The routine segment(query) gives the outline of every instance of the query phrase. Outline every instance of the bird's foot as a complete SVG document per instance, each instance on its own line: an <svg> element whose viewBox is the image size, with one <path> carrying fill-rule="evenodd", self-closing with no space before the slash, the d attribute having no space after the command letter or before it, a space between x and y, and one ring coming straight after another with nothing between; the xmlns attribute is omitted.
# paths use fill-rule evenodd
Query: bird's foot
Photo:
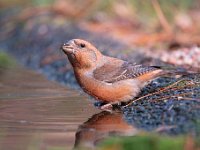
<svg viewBox="0 0 200 150"><path fill-rule="evenodd" d="M97 102L94 103L94 106L102 110L111 112L115 111L116 112L121 111L121 103L106 103L97 101Z"/></svg>
<svg viewBox="0 0 200 150"><path fill-rule="evenodd" d="M109 103L104 105L103 105L99 108L102 110L112 112L113 110L113 105Z"/></svg>

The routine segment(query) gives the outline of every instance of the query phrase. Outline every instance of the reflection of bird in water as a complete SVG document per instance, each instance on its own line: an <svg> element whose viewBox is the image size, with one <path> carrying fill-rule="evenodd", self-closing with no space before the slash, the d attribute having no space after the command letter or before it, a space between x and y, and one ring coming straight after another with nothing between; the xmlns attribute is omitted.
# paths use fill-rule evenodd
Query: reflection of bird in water
<svg viewBox="0 0 200 150"><path fill-rule="evenodd" d="M138 131L137 129L132 126L127 124L125 120L123 118L123 114L121 113L112 113L104 111L102 112L94 115L86 122L80 126L79 127L76 134L75 144L74 148L80 147L81 148L94 148L96 144L105 138L111 135L121 135L128 136L135 135Z"/></svg>
<svg viewBox="0 0 200 150"><path fill-rule="evenodd" d="M117 104L121 102L126 102L134 98L146 84L148 82L157 77L171 73L169 70L164 70L163 68L156 66L149 66L139 65L133 64L123 60L111 57L105 56L90 43L86 41L79 39L74 39L62 45L62 49L67 56L74 69L75 76L78 82L84 91L98 100L106 104L100 107L103 109L108 109L112 108L112 104Z"/></svg>

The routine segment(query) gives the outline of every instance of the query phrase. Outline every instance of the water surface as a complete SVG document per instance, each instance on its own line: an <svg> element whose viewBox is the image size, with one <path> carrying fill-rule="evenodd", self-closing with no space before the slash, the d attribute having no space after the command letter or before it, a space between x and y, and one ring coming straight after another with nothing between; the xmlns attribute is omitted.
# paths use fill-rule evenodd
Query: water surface
<svg viewBox="0 0 200 150"><path fill-rule="evenodd" d="M60 148L70 149L73 147L75 139L75 134L78 127L81 124L94 114L100 111L95 108L87 97L77 92L61 86L54 82L51 82L47 80L41 75L20 68L15 68L17 69L1 70L0 75L0 149L9 150L37 149Z"/></svg>
<svg viewBox="0 0 200 150"><path fill-rule="evenodd" d="M29 70L20 68L13 69L1 69L0 72L0 149L5 150L32 150L39 149L37 150L62 149L71 149L75 146L93 147L100 139L109 136L110 133L126 134L134 134L136 130L126 123L120 113L114 114L103 112L94 107L91 101L88 97L81 93L62 86L55 82L49 81L39 74Z"/></svg>

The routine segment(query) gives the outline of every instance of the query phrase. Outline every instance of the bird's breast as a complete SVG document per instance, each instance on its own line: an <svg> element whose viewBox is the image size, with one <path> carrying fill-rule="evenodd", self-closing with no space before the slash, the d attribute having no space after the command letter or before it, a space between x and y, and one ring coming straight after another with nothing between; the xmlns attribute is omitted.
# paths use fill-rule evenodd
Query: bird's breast
<svg viewBox="0 0 200 150"><path fill-rule="evenodd" d="M108 83L98 80L95 79L92 75L93 74L77 74L75 73L77 80L80 85L84 91L95 98L100 101L116 103L122 101L127 101L131 99L136 96L139 92L142 85L138 81L138 80L133 79L129 79L120 81L113 83Z"/></svg>

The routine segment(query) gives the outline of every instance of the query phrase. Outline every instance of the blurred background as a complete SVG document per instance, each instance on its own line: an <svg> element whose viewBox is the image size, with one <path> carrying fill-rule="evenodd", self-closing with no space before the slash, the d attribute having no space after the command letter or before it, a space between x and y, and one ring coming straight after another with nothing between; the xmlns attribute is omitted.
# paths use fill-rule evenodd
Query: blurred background
<svg viewBox="0 0 200 150"><path fill-rule="evenodd" d="M134 0L51 0L1 0L0 5L0 31L1 35L0 40L0 50L6 50L16 57L23 64L35 69L40 68L48 64L55 62L55 60L64 59L63 55L59 57L57 51L62 43L74 38L81 38L90 41L100 50L106 54L126 59L131 59L139 63L145 63L140 57L145 55L151 57L167 62L180 65L188 65L191 67L198 67L200 63L200 51L198 47L200 44L200 0L184 0L180 1L176 0L148 0L144 1ZM61 63L56 66L64 66L65 62ZM45 72L55 72L48 69ZM170 50L179 50L174 52ZM49 78L55 78L53 75Z"/></svg>
<svg viewBox="0 0 200 150"><path fill-rule="evenodd" d="M85 28L93 32L103 32L107 35L108 34L113 36L128 44L133 44L141 46L157 46L160 44L170 46L191 45L200 44L200 25L199 21L200 17L200 4L199 0L184 0L180 1L176 0L148 0L144 1L134 0L61 0L28 0L30 1L22 0L1 0L0 4L1 10L1 30L4 26L4 32L15 27L10 23L7 22L11 20L21 24L35 16L40 16L50 12L54 19L49 21L61 24L64 22L79 24L80 28ZM45 28L44 25L40 30L44 32ZM42 19L44 23L45 21L44 15ZM46 17L46 23L49 24L48 20Z"/></svg>
<svg viewBox="0 0 200 150"><path fill-rule="evenodd" d="M80 92L80 88L75 80L72 69L65 55L59 49L62 43L74 38L81 38L90 41L104 54L139 63L150 64L169 65L183 67L191 71L200 72L200 0L194 0L74 0L0 0L0 7L0 149L14 149L18 150L27 149L55 150L68 149L84 144L94 146L101 140L109 135L134 135L142 130L173 135L175 139L171 138L161 138L160 134L155 136L148 135L140 138L121 138L121 145L127 144L126 149L138 148L135 144L139 143L138 147L145 145L142 149L155 149L153 142L159 147L163 147L167 149L177 149L196 150L195 142L199 144L199 138L194 142L192 136L200 135L199 121L200 117L200 75L189 76L179 84L176 78L162 78L146 87L140 94L146 94L155 90L159 87L164 87L170 83L174 83L173 87L166 92L161 93L160 97L156 94L149 98L147 97L145 102L139 101L126 109L120 114L101 113L86 96ZM115 138L113 150L118 148L120 139ZM30 68L46 76L44 77L29 70ZM178 138L174 136L183 134L190 135ZM159 98L167 101L156 101L155 97ZM45 77L58 83L49 81ZM149 99L154 99L150 103Z"/></svg>

